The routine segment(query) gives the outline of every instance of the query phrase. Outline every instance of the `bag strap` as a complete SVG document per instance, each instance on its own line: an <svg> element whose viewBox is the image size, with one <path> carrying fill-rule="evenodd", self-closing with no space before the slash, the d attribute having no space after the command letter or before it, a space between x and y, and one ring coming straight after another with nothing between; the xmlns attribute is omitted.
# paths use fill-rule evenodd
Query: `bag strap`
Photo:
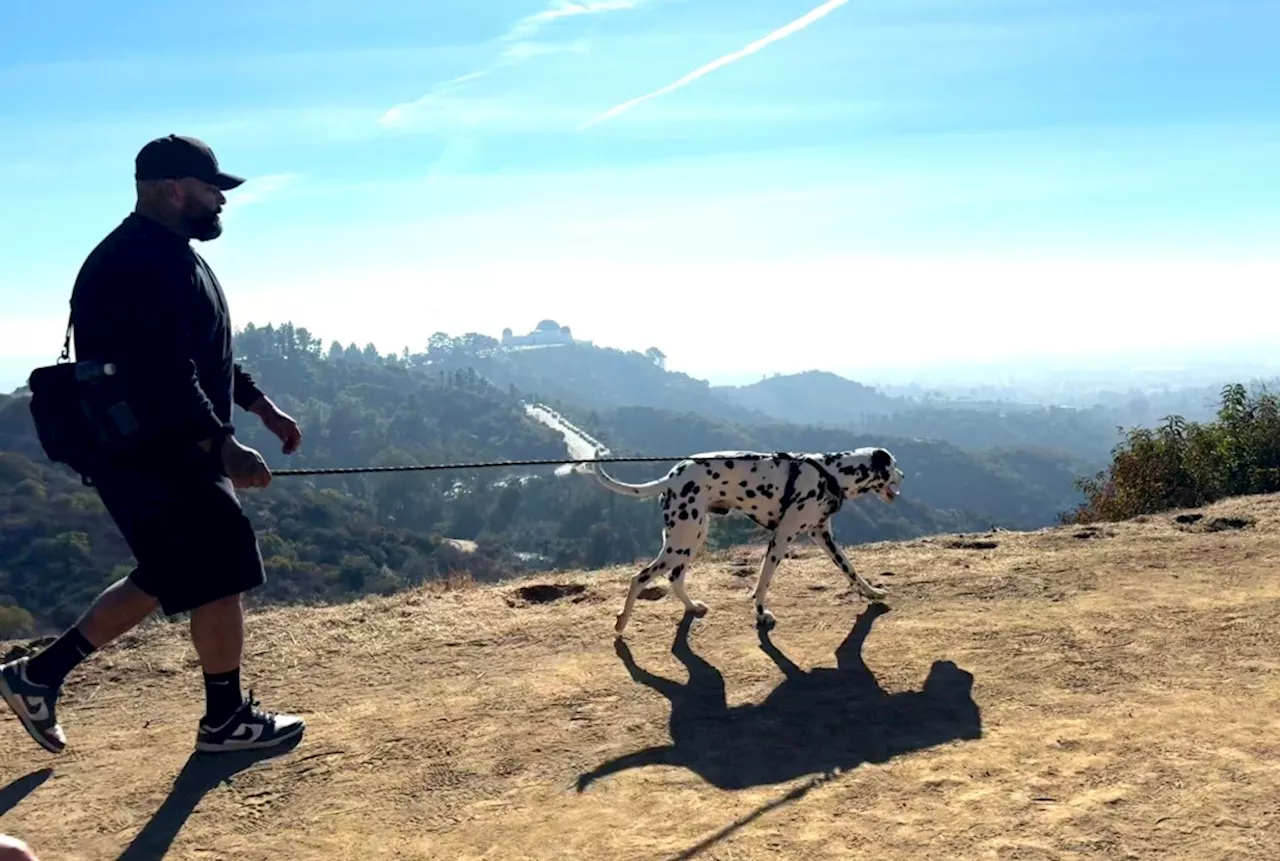
<svg viewBox="0 0 1280 861"><path fill-rule="evenodd" d="M60 363L68 362L70 358L72 334L74 325L74 306L69 315L66 333L63 348L58 361Z"/></svg>

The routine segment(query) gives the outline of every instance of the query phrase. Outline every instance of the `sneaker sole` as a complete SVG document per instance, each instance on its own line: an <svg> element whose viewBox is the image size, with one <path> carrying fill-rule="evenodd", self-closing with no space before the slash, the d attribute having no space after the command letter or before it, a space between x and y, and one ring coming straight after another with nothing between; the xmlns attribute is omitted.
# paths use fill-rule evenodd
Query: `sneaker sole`
<svg viewBox="0 0 1280 861"><path fill-rule="evenodd" d="M60 753L66 748L50 741L33 725L25 714L25 704L21 703L20 697L12 691L4 677L0 675L0 695L30 736L45 749L52 753Z"/></svg>
<svg viewBox="0 0 1280 861"><path fill-rule="evenodd" d="M195 747L196 752L211 753L219 753L272 748L288 742L303 734L305 730L305 724L299 723L296 728L270 740L251 742L240 742L232 741L225 743L218 743L196 742Z"/></svg>

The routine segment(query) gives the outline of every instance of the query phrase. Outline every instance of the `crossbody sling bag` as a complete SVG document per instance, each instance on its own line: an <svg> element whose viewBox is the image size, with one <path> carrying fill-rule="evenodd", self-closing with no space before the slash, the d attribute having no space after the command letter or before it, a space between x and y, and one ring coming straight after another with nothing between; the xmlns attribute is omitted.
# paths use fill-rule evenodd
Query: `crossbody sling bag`
<svg viewBox="0 0 1280 861"><path fill-rule="evenodd" d="M123 397L123 384L115 364L83 360L71 362L71 343L75 317L72 309L62 352L55 364L36 368L29 376L28 385L31 393L29 407L40 443L47 457L53 462L64 464L79 474L83 485L92 486L92 477L101 465L136 445L141 426Z"/></svg>

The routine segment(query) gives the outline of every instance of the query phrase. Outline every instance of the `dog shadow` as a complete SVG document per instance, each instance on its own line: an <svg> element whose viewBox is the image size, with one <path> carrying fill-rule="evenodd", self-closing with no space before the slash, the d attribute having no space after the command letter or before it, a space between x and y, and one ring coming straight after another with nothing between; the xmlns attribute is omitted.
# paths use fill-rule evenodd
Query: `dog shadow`
<svg viewBox="0 0 1280 861"><path fill-rule="evenodd" d="M671 702L670 744L646 748L608 761L577 779L579 793L598 780L629 769L660 765L685 767L720 789L733 790L785 782L808 775L835 773L957 740L982 738L980 710L972 698L973 675L947 660L934 661L921 690L887 694L863 661L861 651L875 618L889 610L878 602L862 613L835 653L837 667L802 670L772 643L767 632L759 629L760 645L786 677L762 702L727 707L722 673L692 651L687 637L694 618L687 614L678 627L671 653L688 669L689 682L682 684L639 668L624 641L616 641L616 649L634 681L652 688Z"/></svg>
<svg viewBox="0 0 1280 861"><path fill-rule="evenodd" d="M177 835L205 795L222 783L259 762L282 755L294 749L301 740L301 735L275 748L211 754L193 753L176 778L169 794L150 820L118 858L118 861L156 861L165 857Z"/></svg>
<svg viewBox="0 0 1280 861"><path fill-rule="evenodd" d="M0 789L0 817L19 805L22 801L53 775L53 768L46 767L17 778L7 785Z"/></svg>

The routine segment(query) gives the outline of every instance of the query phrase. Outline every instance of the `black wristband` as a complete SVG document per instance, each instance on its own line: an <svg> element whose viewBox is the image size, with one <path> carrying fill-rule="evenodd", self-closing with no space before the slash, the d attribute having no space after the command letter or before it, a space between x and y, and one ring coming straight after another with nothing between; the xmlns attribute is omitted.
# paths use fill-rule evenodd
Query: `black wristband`
<svg viewBox="0 0 1280 861"><path fill-rule="evenodd" d="M229 423L224 423L214 430L209 438L211 441L211 450L214 450L228 438L234 435L234 427Z"/></svg>

